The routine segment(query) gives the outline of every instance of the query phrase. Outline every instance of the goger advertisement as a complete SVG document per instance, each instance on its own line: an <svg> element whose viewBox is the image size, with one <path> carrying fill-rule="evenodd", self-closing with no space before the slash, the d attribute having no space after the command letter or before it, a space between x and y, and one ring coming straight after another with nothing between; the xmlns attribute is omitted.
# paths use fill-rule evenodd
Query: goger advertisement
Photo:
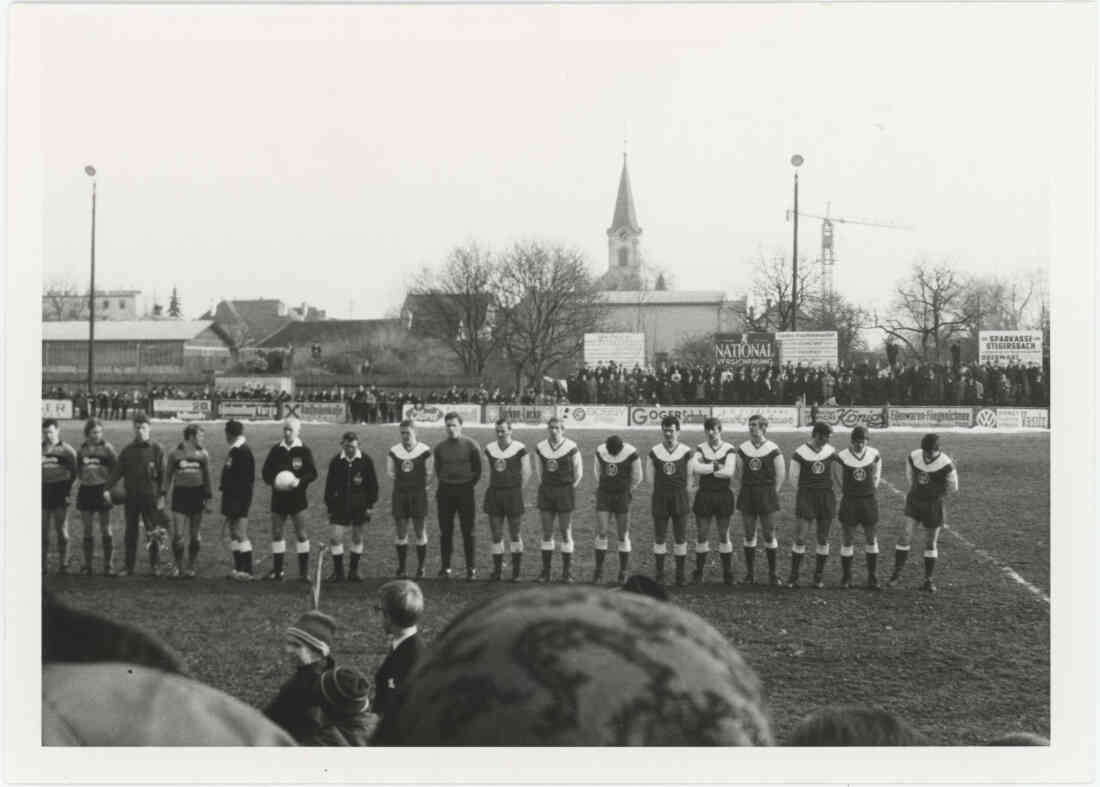
<svg viewBox="0 0 1100 787"><path fill-rule="evenodd" d="M659 426L663 418L669 415L677 417L682 425L691 424L702 424L705 419L711 415L711 409L710 405L700 406L683 405L683 406L662 407L658 406L644 407L631 407L629 414L629 426Z"/></svg>

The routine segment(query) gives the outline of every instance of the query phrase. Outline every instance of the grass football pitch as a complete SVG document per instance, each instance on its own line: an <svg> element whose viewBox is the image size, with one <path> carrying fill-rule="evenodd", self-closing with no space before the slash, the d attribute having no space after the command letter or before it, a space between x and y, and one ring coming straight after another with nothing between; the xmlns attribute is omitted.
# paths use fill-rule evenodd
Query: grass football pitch
<svg viewBox="0 0 1100 787"><path fill-rule="evenodd" d="M959 466L960 493L948 500L948 528L940 538L936 595L921 592L923 534L916 532L902 587L877 593L840 589L839 525L834 525L825 590L723 586L714 535L705 584L669 589L675 602L705 618L739 648L767 685L775 732L780 740L803 715L831 703L873 704L901 715L938 745L974 745L1006 731L1024 730L1050 735L1049 434L942 434L942 448ZM160 636L184 656L194 677L261 707L287 675L280 649L285 628L310 605L308 586L291 580L297 573L291 533L284 584L228 582L231 559L220 514L205 516L198 581L146 577L147 555L139 548L137 576L123 579L54 575L54 550L47 585L66 603L140 626ZM388 646L373 608L376 587L393 575L395 564L385 453L399 439L395 426L359 426L361 446L376 462L382 493L367 533L363 584L324 585L321 606L340 623L335 651L339 661L373 675ZM485 581L491 568L488 522L480 512L476 530L479 581L437 580L439 539L434 511L428 516L428 579L422 582L427 606L421 629L428 641L468 603L513 590L516 585ZM904 456L919 444L918 433L876 433L872 440L884 457L884 483L880 490L880 579L890 576L897 533L903 522ZM581 582L592 578L595 516L591 456L604 431L571 431L585 455L585 473L574 518L574 574ZM314 452L322 477L310 487L307 516L314 552L329 537L323 498L324 475L345 425L304 425L302 437ZM634 495L631 572L653 572L648 481ZM269 490L258 478L249 528L259 575L270 569ZM540 570L538 512L528 510L524 526L524 581L531 582ZM779 519L780 576L787 576L793 519L793 490L783 489ZM259 468L270 446L282 437L279 424L249 424L246 428ZM220 423L206 426L215 484L227 451ZM182 424L153 424L153 436L168 450L179 442ZM661 438L658 431L625 430L623 438L644 453ZM72 571L82 565L81 525L70 511ZM110 423L105 434L119 451L132 438L129 424ZM771 433L786 457L807 435ZM546 430L516 428L513 436L532 448ZM122 511L113 513L117 567L121 565ZM733 528L735 575L742 575L739 518ZM467 427L466 434L483 444L492 439L492 427ZM81 424L72 421L63 426L63 438L78 446ZM866 574L858 535L853 573L858 584ZM441 428L422 428L417 437L430 445L444 436ZM604 576L614 578L618 566L613 535ZM694 522L689 525L688 572L694 564ZM697 426L681 435L692 446L704 439ZM806 585L812 572L812 545L800 573ZM462 575L461 540L456 531L456 577ZM767 574L762 553L756 569L758 580ZM725 437L736 444L747 437L738 432ZM847 436L837 434L832 443L842 448ZM101 568L97 535L95 568Z"/></svg>

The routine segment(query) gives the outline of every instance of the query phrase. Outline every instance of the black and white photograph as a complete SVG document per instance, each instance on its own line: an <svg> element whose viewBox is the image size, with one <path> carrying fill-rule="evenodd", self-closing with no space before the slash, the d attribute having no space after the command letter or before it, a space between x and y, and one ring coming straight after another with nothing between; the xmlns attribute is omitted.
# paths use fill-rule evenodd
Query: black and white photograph
<svg viewBox="0 0 1100 787"><path fill-rule="evenodd" d="M1097 13L1095 3L865 3L18 4L8 8L5 569L7 781L744 782L1051 781L1095 779L1095 153ZM39 425L41 511L24 456ZM645 756L634 747L687 747L675 758ZM539 747L526 764L495 747ZM302 747L367 747L367 753L299 752Z"/></svg>

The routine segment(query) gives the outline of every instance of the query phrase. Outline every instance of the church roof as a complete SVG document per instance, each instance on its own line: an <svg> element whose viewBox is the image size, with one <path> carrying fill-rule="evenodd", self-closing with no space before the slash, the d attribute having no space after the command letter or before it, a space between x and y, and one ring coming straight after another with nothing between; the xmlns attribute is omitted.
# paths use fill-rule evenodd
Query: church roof
<svg viewBox="0 0 1100 787"><path fill-rule="evenodd" d="M612 223L608 231L609 235L623 228L629 229L640 234L641 229L637 221L625 154L624 153L623 163Z"/></svg>

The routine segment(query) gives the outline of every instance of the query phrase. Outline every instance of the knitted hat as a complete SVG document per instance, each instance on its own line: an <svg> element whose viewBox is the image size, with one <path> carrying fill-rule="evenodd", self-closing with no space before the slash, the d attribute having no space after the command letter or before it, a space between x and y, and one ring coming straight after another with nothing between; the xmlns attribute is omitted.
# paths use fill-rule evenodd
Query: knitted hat
<svg viewBox="0 0 1100 787"><path fill-rule="evenodd" d="M309 611L301 616L296 623L287 629L287 636L319 652L324 656L328 656L331 651L331 647L335 632L336 624L333 618L318 611Z"/></svg>
<svg viewBox="0 0 1100 787"><path fill-rule="evenodd" d="M665 588L653 579L647 576L639 574L635 574L628 578L621 588L622 591L631 592L647 596L660 601L667 601L669 597Z"/></svg>
<svg viewBox="0 0 1100 787"><path fill-rule="evenodd" d="M773 741L762 683L735 648L707 622L680 607L633 593L612 593L601 589L563 586L530 589L500 595L461 611L437 638L405 685L408 692L395 711L385 714L374 740L381 745L538 745L543 746L594 745L768 745Z"/></svg>
<svg viewBox="0 0 1100 787"><path fill-rule="evenodd" d="M322 673L320 684L325 709L339 715L353 715L365 711L369 706L368 694L369 686L367 679L356 669L348 667L337 667Z"/></svg>

